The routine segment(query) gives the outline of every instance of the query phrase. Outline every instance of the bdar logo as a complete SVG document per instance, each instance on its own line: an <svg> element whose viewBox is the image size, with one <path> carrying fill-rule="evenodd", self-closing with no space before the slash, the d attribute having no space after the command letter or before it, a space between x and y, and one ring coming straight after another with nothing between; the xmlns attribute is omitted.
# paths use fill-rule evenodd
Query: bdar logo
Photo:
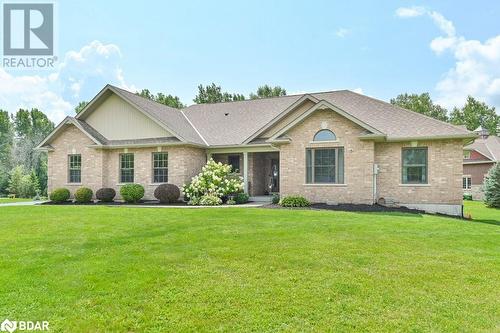
<svg viewBox="0 0 500 333"><path fill-rule="evenodd" d="M15 331L17 327L17 322L15 321L10 321L9 319L5 319L0 325L0 331L5 332L9 332L11 333Z"/></svg>

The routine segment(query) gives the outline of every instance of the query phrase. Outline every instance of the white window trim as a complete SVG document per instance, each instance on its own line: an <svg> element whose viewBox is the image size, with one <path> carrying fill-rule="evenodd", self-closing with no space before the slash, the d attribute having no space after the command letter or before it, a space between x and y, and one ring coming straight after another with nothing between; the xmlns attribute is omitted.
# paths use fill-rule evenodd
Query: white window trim
<svg viewBox="0 0 500 333"><path fill-rule="evenodd" d="M305 155L306 153L305 160L306 165L305 167L306 171L305 176L305 185L308 186L310 185L315 186L342 186L346 185L345 168L345 162L346 158L345 153L345 147L343 146L327 146L323 147L306 147L305 150ZM336 158L335 163L335 176L337 179L338 173L338 149L339 149L342 148L343 150L343 155L344 153L343 160L344 163L343 168L343 174L344 182L342 183L320 183L314 182L314 163L312 166L312 173L313 171L312 177L312 181L311 183L307 183L307 150L310 149L313 151L313 154L312 159L314 159L314 154L314 150L319 149L335 149L337 150L335 154Z"/></svg>

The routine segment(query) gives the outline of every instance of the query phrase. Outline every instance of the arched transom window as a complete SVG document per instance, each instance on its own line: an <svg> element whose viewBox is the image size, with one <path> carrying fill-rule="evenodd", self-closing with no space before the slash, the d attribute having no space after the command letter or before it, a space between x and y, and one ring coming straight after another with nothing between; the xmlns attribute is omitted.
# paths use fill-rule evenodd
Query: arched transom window
<svg viewBox="0 0 500 333"><path fill-rule="evenodd" d="M336 138L335 134L331 131L327 129L322 129L316 133L313 139L313 141L335 141L336 139Z"/></svg>

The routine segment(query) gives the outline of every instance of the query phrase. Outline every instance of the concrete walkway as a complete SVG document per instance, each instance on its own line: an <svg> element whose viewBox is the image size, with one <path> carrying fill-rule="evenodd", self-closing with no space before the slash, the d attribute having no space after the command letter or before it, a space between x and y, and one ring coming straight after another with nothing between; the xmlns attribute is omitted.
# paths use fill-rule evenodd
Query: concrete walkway
<svg viewBox="0 0 500 333"><path fill-rule="evenodd" d="M248 202L250 203L235 205L230 205L208 206L202 206L180 205L110 205L106 207L117 207L140 208L175 208L192 209L215 208L241 208L260 207L269 204L269 202Z"/></svg>
<svg viewBox="0 0 500 333"><path fill-rule="evenodd" d="M140 208L181 208L188 209L211 208L241 208L260 207L269 204L269 202L249 202L249 203L237 205L231 205L209 206L200 206L178 205L107 205L103 204L99 205L75 205L71 207L117 207ZM33 206L42 204L47 201L31 201L27 202L21 202L7 203L1 204L0 202L0 207L25 206Z"/></svg>
<svg viewBox="0 0 500 333"><path fill-rule="evenodd" d="M32 201L18 202L6 203L2 203L0 200L0 207L17 206L30 206L39 205L45 202L46 201Z"/></svg>

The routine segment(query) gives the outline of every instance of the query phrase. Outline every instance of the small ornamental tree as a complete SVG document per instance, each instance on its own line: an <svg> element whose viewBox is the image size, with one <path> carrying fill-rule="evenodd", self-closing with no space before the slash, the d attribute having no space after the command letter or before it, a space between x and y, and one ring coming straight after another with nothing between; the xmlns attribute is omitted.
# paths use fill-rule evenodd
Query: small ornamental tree
<svg viewBox="0 0 500 333"><path fill-rule="evenodd" d="M243 191L243 182L241 177L232 175L231 172L231 166L210 159L202 169L202 172L193 178L189 184L185 184L182 189L185 196L189 201L190 204L201 204L207 200L199 201L203 197L216 197L221 199L224 195L225 196ZM213 204L214 200L209 200Z"/></svg>
<svg viewBox="0 0 500 333"><path fill-rule="evenodd" d="M484 201L487 206L495 208L500 208L500 163L496 163L489 171L486 176L484 182L483 189L485 197Z"/></svg>

